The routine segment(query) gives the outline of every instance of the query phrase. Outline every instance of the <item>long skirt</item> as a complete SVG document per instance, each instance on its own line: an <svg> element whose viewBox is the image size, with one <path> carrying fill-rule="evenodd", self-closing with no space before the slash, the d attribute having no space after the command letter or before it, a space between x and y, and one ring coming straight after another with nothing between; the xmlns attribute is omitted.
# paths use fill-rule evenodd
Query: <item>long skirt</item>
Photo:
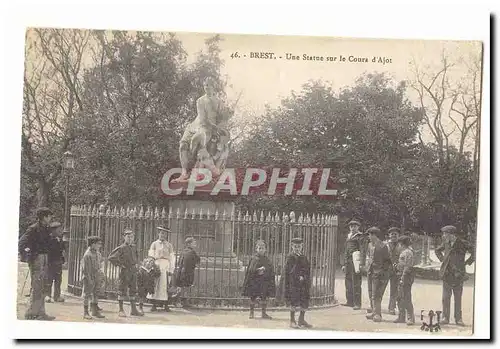
<svg viewBox="0 0 500 349"><path fill-rule="evenodd" d="M155 290L153 295L147 297L148 299L162 301L168 301L168 272L170 265L170 261L166 259L157 259L155 262L159 268L161 273L160 277L156 281Z"/></svg>

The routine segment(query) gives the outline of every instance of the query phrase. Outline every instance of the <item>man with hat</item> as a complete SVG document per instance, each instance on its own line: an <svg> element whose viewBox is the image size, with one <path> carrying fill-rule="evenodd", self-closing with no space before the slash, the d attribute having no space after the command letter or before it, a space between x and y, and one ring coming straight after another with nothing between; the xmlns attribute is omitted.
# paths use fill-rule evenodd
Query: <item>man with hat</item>
<svg viewBox="0 0 500 349"><path fill-rule="evenodd" d="M51 233L51 237L49 241L48 262L48 274L46 288L46 301L50 302L54 299L54 302L65 302L61 295L62 267L65 261L64 254L65 247L62 238L62 224L58 222L52 222L50 225ZM52 286L54 286L54 292L53 297L51 300L52 292Z"/></svg>
<svg viewBox="0 0 500 349"><path fill-rule="evenodd" d="M461 303L463 287L463 284L466 278L466 264L471 265L475 260L474 249L468 241L464 239L462 232L457 231L457 227L450 225L442 227L441 231L443 234L443 243L435 251L437 258L442 262L440 270L440 276L443 281L442 308L443 316L441 324L449 324L450 320L450 306L452 292L454 296L454 316L456 324L460 326L465 326L462 317L462 307ZM465 256L468 251L471 256L465 261Z"/></svg>
<svg viewBox="0 0 500 349"><path fill-rule="evenodd" d="M353 307L355 311L361 309L361 287L362 277L359 267L357 271L354 266L353 253L361 253L365 244L365 240L364 235L359 231L360 223L356 220L351 220L349 223L349 230L350 230L345 243L343 263L342 264L342 269L345 274L346 301L347 302L341 305Z"/></svg>
<svg viewBox="0 0 500 349"><path fill-rule="evenodd" d="M398 293L398 288L399 280L398 276L396 272L396 267L398 263L400 254L402 250L399 245L398 240L400 232L400 229L396 227L391 227L388 231L389 239L387 242L387 244L391 258L393 267L390 273L389 283L390 287L390 291L389 312L391 315L395 315L396 304Z"/></svg>
<svg viewBox="0 0 500 349"><path fill-rule="evenodd" d="M155 263L158 267L160 269L161 275L156 281L154 294L150 298L153 304L151 311L157 311L157 305L162 305L165 307L165 311L169 311L168 302L169 298L168 296L169 280L175 269L176 257L174 249L171 243L167 241L167 234L171 232L170 229L159 226L157 227L158 233L158 239L151 244L148 254L148 256L155 258Z"/></svg>
<svg viewBox="0 0 500 349"><path fill-rule="evenodd" d="M372 252L371 253L372 257L367 266L366 265L367 273L371 276L372 288L372 295L373 313L368 315L367 314L367 319L373 319L374 322L382 322L381 309L381 303L389 278L390 269L392 268L392 263L387 245L383 243L383 241L385 234L377 227L372 227L367 230L370 240Z"/></svg>
<svg viewBox="0 0 500 349"><path fill-rule="evenodd" d="M29 305L25 314L25 319L44 320L54 320L55 317L47 315L45 309L45 289L48 270L48 257L50 242L50 224L53 213L49 208L41 207L36 212L37 218L37 222L30 226L20 239L18 244L19 252L22 256L22 260L28 263L31 277L31 289Z"/></svg>

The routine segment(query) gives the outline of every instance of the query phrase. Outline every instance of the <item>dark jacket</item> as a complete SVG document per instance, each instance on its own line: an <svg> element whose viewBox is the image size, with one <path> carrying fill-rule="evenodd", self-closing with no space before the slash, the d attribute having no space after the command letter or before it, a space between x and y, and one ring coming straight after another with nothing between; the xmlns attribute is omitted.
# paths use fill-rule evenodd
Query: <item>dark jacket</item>
<svg viewBox="0 0 500 349"><path fill-rule="evenodd" d="M352 261L352 253L356 251L363 253L363 250L366 245L366 239L363 233L359 232L354 235L351 238L347 237L344 247L344 252L343 257L341 260L341 265L344 266L348 263Z"/></svg>
<svg viewBox="0 0 500 349"><path fill-rule="evenodd" d="M468 241L458 238L452 246L450 242L446 242L436 248L435 252L437 257L442 262L440 270L440 277L443 279L449 279L455 281L463 281L466 277L466 272L465 267L466 263L472 264L475 258L475 255L473 247ZM470 258L465 262L465 255L468 251L471 255Z"/></svg>
<svg viewBox="0 0 500 349"><path fill-rule="evenodd" d="M389 273L392 272L392 262L390 254L387 245L381 241L374 244L370 244L370 248L371 250L370 254L372 258L367 259L366 269L369 274L375 275L388 276Z"/></svg>
<svg viewBox="0 0 500 349"><path fill-rule="evenodd" d="M400 253L404 250L398 246L398 242L395 242L387 241L387 245L389 250L389 252L391 259L393 265L397 265L399 261L399 257Z"/></svg>
<svg viewBox="0 0 500 349"><path fill-rule="evenodd" d="M153 265L153 266L149 271L143 266L140 267L137 276L137 283L138 295L141 297L145 297L149 294L154 293L155 289L156 279L161 276L161 272L157 265Z"/></svg>
<svg viewBox="0 0 500 349"><path fill-rule="evenodd" d="M49 266L54 265L60 266L61 265L65 262L64 253L65 248L64 243L62 240L63 239L59 240L55 237L51 237L49 241L49 245L48 260Z"/></svg>
<svg viewBox="0 0 500 349"><path fill-rule="evenodd" d="M200 262L200 258L194 249L188 247L184 249L180 262L179 260L179 266L176 270L175 278L176 282L176 286L181 287L191 287L194 283L194 279L195 273L194 273L196 266Z"/></svg>
<svg viewBox="0 0 500 349"><path fill-rule="evenodd" d="M287 256L284 276L284 296L286 301L293 304L299 301L308 300L310 299L310 287L311 283L310 276L310 263L305 255L298 255L291 253ZM301 275L303 278L302 282L300 279Z"/></svg>
<svg viewBox="0 0 500 349"><path fill-rule="evenodd" d="M34 260L37 255L44 254L48 254L50 247L50 228L43 225L39 222L38 222L28 227L27 231L22 235L18 243L18 249L21 256L21 260L25 262L30 262ZM30 250L29 254L24 251L27 248L31 249Z"/></svg>
<svg viewBox="0 0 500 349"><path fill-rule="evenodd" d="M135 245L128 245L124 243L116 248L109 254L108 260L110 263L123 269L131 270L135 270L138 262L138 256L137 251Z"/></svg>
<svg viewBox="0 0 500 349"><path fill-rule="evenodd" d="M246 270L243 286L243 296L252 297L273 297L276 293L276 288L274 267L268 257L256 254L252 257ZM264 266L264 268L260 273L258 269Z"/></svg>

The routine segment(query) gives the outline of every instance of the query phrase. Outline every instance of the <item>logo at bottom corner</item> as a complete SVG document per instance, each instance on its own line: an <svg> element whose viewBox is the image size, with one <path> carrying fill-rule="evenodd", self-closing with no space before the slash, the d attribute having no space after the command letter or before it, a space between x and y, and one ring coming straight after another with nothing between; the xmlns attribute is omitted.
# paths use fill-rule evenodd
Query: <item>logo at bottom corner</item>
<svg viewBox="0 0 500 349"><path fill-rule="evenodd" d="M421 331L432 332L436 332L441 331L441 328L440 323L442 311L437 311L431 310L427 311L425 310L421 310L421 313L420 318L422 322L421 328L420 326Z"/></svg>

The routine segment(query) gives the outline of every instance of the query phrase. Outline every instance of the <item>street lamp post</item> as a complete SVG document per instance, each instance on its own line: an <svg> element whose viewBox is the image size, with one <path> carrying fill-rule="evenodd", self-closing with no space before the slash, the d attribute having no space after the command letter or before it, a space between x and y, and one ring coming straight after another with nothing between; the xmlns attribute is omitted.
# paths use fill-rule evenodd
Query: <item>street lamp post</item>
<svg viewBox="0 0 500 349"><path fill-rule="evenodd" d="M66 181L65 186L65 199L64 216L64 220L63 237L66 241L69 237L69 193L68 195L69 189L69 179L70 171L74 169L74 159L73 155L70 151L66 151L63 155L63 167Z"/></svg>

